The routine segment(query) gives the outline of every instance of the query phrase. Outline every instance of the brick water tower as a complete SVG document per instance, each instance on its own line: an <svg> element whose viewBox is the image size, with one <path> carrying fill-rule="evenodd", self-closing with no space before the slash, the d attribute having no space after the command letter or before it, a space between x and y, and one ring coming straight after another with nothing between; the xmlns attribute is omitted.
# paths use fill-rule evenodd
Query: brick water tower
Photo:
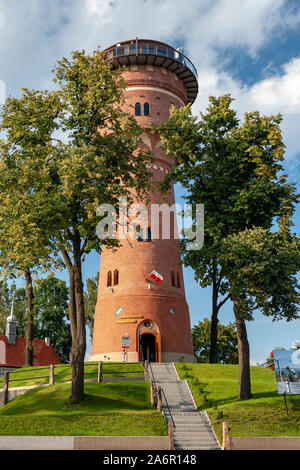
<svg viewBox="0 0 300 470"><path fill-rule="evenodd" d="M173 188L167 196L153 192L149 207L149 225L137 238L129 243L123 240L122 245L116 252L104 248L101 257L97 306L95 310L93 342L91 360L114 361L118 362L125 359L131 363L148 359L153 362L193 361L193 349L188 305L186 301L182 268L180 264L180 252L179 239L172 234L172 229L177 230L176 215L171 220L171 237L167 239L160 234L158 239L154 237L151 225L151 205L167 203L171 207L175 202ZM126 69L122 73L127 83L125 94L126 109L134 114L138 123L144 130L142 137L145 148L151 151L155 158L149 165L155 181L163 181L172 163L160 145L159 135L151 133L151 123L159 124L168 121L170 106L180 107L194 102L198 92L197 71L191 62L181 51L158 41L136 39L116 44L106 50L107 58L111 60L115 69L125 65ZM122 346L126 346L126 358L122 350Z"/></svg>

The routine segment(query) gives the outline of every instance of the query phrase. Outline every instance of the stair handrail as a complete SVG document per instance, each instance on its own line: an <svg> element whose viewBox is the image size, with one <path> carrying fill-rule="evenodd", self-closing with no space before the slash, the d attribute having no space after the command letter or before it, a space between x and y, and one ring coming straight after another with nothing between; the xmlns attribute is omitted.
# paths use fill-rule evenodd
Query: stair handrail
<svg viewBox="0 0 300 470"><path fill-rule="evenodd" d="M162 387L160 387L160 389L162 392L163 393L169 414L174 427L174 428L176 427L175 424L172 414L169 407L165 392L164 391ZM151 372L151 382L154 383L155 387L156 391L157 389L157 388L154 375L153 372L151 364L151 361L149 361L149 365Z"/></svg>
<svg viewBox="0 0 300 470"><path fill-rule="evenodd" d="M150 379L153 384L154 382L155 387L156 385L155 380L153 372L151 365L151 361L149 361L149 365L151 372L151 376L152 378Z"/></svg>
<svg viewBox="0 0 300 470"><path fill-rule="evenodd" d="M175 424L172 414L170 410L166 396L163 388L162 387L160 388L164 396L166 405L167 405L167 408L174 428L176 427Z"/></svg>

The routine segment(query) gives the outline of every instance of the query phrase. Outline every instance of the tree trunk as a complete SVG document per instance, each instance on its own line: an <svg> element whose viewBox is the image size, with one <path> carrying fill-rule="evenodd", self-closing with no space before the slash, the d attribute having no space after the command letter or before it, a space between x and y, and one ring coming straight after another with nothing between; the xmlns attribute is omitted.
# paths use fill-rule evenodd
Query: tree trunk
<svg viewBox="0 0 300 470"><path fill-rule="evenodd" d="M68 268L69 274L69 313L70 323L72 342L76 341L77 324L76 319L76 309L75 294L74 275L74 271L72 266L69 270Z"/></svg>
<svg viewBox="0 0 300 470"><path fill-rule="evenodd" d="M29 269L24 272L26 284L27 306L27 322L26 337L25 360L25 366L33 366L33 347L34 319L34 315L33 306L34 298L32 280L31 273Z"/></svg>
<svg viewBox="0 0 300 470"><path fill-rule="evenodd" d="M215 279L213 282L212 306L211 326L210 337L210 344L209 363L217 363L218 361L217 341L218 335L218 310L219 310L217 305L218 295L218 291Z"/></svg>
<svg viewBox="0 0 300 470"><path fill-rule="evenodd" d="M74 265L73 267L75 295L76 317L76 336L72 341L71 359L72 369L72 393L71 398L73 403L80 403L84 398L84 360L86 349L85 311L84 307L83 284L82 280L81 257L80 239L79 235L76 235L73 244Z"/></svg>
<svg viewBox="0 0 300 470"><path fill-rule="evenodd" d="M235 319L236 323L238 343L239 372L239 384L238 399L242 400L246 400L251 398L251 391L250 368L250 353L246 327L245 322L240 313L240 308L238 300L233 299Z"/></svg>

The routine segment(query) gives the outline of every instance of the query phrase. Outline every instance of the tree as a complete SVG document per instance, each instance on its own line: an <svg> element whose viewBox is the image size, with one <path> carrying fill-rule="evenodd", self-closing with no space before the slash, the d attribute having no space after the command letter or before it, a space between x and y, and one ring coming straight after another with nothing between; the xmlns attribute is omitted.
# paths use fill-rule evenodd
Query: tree
<svg viewBox="0 0 300 470"><path fill-rule="evenodd" d="M225 364L234 364L238 363L238 358L237 341L235 325L231 322L227 325L218 324L218 353L217 362ZM194 348L194 352L197 362L209 362L210 343L211 323L206 317L200 322L192 328L192 336Z"/></svg>
<svg viewBox="0 0 300 470"><path fill-rule="evenodd" d="M197 279L202 287L212 285L212 322L210 360L215 363L217 356L217 339L216 335L218 313L223 304L232 297L228 278L221 260L222 250L222 242L229 236L254 227L271 228L274 218L289 219L297 199L295 195L295 185L286 183L286 178L282 173L282 164L284 149L280 128L281 116L260 116L258 112L246 113L243 124L238 121L235 111L231 107L232 98L228 95L217 98L210 96L209 105L205 114L201 113L199 120L191 115L191 111L189 107L171 109L169 121L159 129L163 143L169 155L174 159L175 165L165 180L164 189L168 188L171 181L178 181L188 190L187 203L194 205L204 203L205 212L204 247L198 250L183 250L184 264L193 267ZM245 318L237 313L239 309L235 308L237 333L246 351L248 346ZM241 369L244 363L241 355ZM248 388L248 398L252 393Z"/></svg>
<svg viewBox="0 0 300 470"><path fill-rule="evenodd" d="M83 399L84 387L84 359L86 348L85 319L82 273L82 257L92 249L100 253L102 244L111 244L110 240L105 237L99 240L96 230L100 218L97 214L98 205L109 203L118 209L119 197L126 196L130 202L134 194L142 197L149 185L150 173L145 170L145 165L150 156L139 149L141 131L133 116L123 111L123 92L126 85L118 71L111 71L111 66L100 52L96 51L92 57L83 52L72 52L72 60L63 59L57 63L55 78L60 88L61 103L64 113L60 122L61 128L68 133L67 143L61 143L55 148L52 169L55 176L52 193L54 205L60 215L60 220L53 225L56 240L69 274L70 292L70 316L72 339L71 361L72 365L72 399L76 404Z"/></svg>
<svg viewBox="0 0 300 470"><path fill-rule="evenodd" d="M26 365L33 365L33 335L34 299L32 275L42 269L48 269L54 265L54 246L49 235L48 225L45 220L45 201L47 201L47 187L42 191L37 192L34 184L38 184L41 188L47 174L42 174L43 161L49 157L49 150L52 146L52 134L57 128L56 120L59 109L59 100L55 93L38 92L24 89L23 96L19 99L9 97L6 101L1 113L1 124L0 129L4 134L5 139L0 141L0 263L2 274L7 278L24 277L26 285L27 311L26 344L25 359Z"/></svg>
<svg viewBox="0 0 300 470"><path fill-rule="evenodd" d="M229 292L233 301L235 315L237 326L239 357L239 397L246 400L251 392L249 365L250 361L248 341L245 341L244 324L245 319L252 320L254 310L260 310L265 316L271 316L274 320L285 319L289 321L299 318L299 286L297 282L296 275L300 268L300 240L295 236L283 230L274 233L259 227L228 236L222 243L222 250L221 260L224 271L230 285Z"/></svg>
<svg viewBox="0 0 300 470"><path fill-rule="evenodd" d="M39 280L36 284L34 288L35 305L34 306L35 311L34 330L34 338L39 338L43 339L48 337L53 347L63 363L69 362L69 357L72 341L71 337L70 324L68 316L68 288L65 282L53 276L48 276L47 278Z"/></svg>
<svg viewBox="0 0 300 470"><path fill-rule="evenodd" d="M90 333L90 338L93 339L93 330L94 320L95 308L97 301L98 289L99 273L98 271L97 275L92 278L88 278L86 282L86 290L84 293L84 301L86 316L87 325L88 325Z"/></svg>
<svg viewBox="0 0 300 470"><path fill-rule="evenodd" d="M37 233L42 213L42 226L48 228L42 235L42 247L52 247L51 253L59 250L69 275L69 312L72 340L72 347L70 356L72 367L72 393L71 398L74 403L80 402L84 396L84 359L86 348L85 317L82 275L82 258L93 249L100 253L102 244L118 247L118 240L111 240L105 234L98 238L96 229L102 216L97 215L97 208L103 204L110 204L118 210L119 198L124 195L130 203L134 196L143 198L149 186L150 172L145 169L150 156L139 148L141 131L133 116L123 111L123 92L126 85L118 71L111 71L111 65L98 50L91 57L82 51L73 53L70 60L64 58L56 63L55 78L58 88L57 92L31 92L33 99L30 104L32 113L26 113L27 108L21 105L21 109L6 109L6 128L12 135L10 142L2 147L7 156L4 160L9 161L9 153L21 134L30 151L26 157L14 155L20 172L14 181L22 188L22 173L30 175L31 187L30 196L32 200L30 206L26 208L33 232ZM37 94L43 101L41 105L49 133L40 132L39 137L43 143L40 154L35 148L31 130L39 113L34 98ZM22 122L15 136L15 117ZM59 140L57 130L61 131L64 137ZM38 248L32 247L33 254L38 253ZM11 221L14 227L15 217ZM30 173L31 166L35 171Z"/></svg>

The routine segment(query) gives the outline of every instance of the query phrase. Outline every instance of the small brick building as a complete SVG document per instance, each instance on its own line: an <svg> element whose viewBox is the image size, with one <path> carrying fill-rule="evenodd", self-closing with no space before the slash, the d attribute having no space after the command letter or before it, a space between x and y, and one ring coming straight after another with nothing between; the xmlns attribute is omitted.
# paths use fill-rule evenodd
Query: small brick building
<svg viewBox="0 0 300 470"><path fill-rule="evenodd" d="M5 370L12 370L16 368L20 368L25 366L25 356L26 340L25 338L16 336L16 328L17 322L12 312L7 319L6 328L6 335L0 336L0 375L2 375ZM51 346L47 339L34 339L33 366L44 366L52 364L57 364L61 363L59 358L52 345Z"/></svg>

